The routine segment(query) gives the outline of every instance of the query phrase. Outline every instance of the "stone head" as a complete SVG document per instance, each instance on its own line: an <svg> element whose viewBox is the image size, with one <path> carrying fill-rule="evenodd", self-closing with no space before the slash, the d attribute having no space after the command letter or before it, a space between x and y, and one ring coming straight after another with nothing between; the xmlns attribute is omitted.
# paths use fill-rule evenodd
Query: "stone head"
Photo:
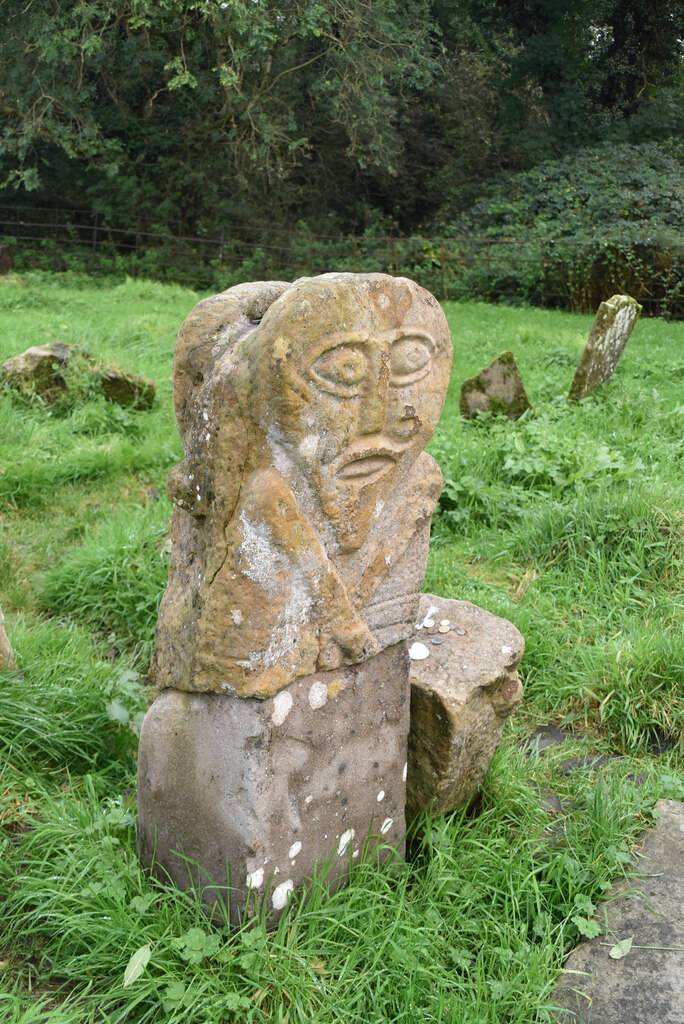
<svg viewBox="0 0 684 1024"><path fill-rule="evenodd" d="M449 380L451 345L446 319L436 299L412 281L380 274L330 274L295 282L268 309L259 327L245 340L252 383L252 409L275 466L287 465L290 475L300 475L317 498L325 518L331 523L339 551L354 551L364 542L374 516L380 515L384 502L425 446L437 425Z"/></svg>

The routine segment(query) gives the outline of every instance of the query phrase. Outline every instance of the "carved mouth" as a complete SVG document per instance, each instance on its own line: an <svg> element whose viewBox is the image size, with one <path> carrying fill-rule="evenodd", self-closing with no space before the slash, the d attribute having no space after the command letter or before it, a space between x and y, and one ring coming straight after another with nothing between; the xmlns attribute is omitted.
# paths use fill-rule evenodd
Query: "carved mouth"
<svg viewBox="0 0 684 1024"><path fill-rule="evenodd" d="M340 479L350 483L368 484L377 480L395 466L396 455L381 451L373 451L368 453L360 453L345 462L335 475Z"/></svg>

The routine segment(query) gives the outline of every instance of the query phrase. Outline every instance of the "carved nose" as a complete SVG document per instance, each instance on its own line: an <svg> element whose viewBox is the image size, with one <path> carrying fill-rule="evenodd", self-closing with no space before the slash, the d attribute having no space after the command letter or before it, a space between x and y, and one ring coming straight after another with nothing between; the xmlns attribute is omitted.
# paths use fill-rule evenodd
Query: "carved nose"
<svg viewBox="0 0 684 1024"><path fill-rule="evenodd" d="M368 389L361 399L359 411L358 428L360 434L369 434L381 432L384 426L387 408L387 396L389 372L388 361L384 354L378 359L374 374L369 382Z"/></svg>

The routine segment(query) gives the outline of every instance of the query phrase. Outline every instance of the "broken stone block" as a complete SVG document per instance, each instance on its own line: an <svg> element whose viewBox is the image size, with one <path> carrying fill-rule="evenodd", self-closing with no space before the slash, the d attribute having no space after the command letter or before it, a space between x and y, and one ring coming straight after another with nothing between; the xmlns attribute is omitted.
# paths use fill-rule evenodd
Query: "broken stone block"
<svg viewBox="0 0 684 1024"><path fill-rule="evenodd" d="M24 352L5 361L2 365L0 379L7 385L26 395L35 394L50 402L55 401L69 389L69 369L73 370L78 364L78 371L94 382L108 400L124 406L133 406L143 409L150 409L155 399L155 387L153 382L138 376L124 373L116 368L100 366L92 356L76 347L59 342L54 342L47 345L33 346Z"/></svg>
<svg viewBox="0 0 684 1024"><path fill-rule="evenodd" d="M662 799L656 806L659 818L655 828L646 833L634 863L635 873L616 885L597 915L602 934L595 939L581 943L569 956L552 997L556 1009L555 1020L562 1024L680 1024L684 1019L684 972L681 967L684 944L684 871L682 861L682 842L684 835L684 803Z"/></svg>
<svg viewBox="0 0 684 1024"><path fill-rule="evenodd" d="M414 641L408 646L411 659L411 725L408 750L407 817L409 821L428 804L436 814L443 814L469 802L478 791L500 739L503 723L522 700L522 687L516 670L524 650L524 639L512 624L468 602L448 599L426 594L421 598Z"/></svg>
<svg viewBox="0 0 684 1024"><path fill-rule="evenodd" d="M6 633L4 626L4 616L1 608L0 611L0 669L13 669L16 665L12 648Z"/></svg>
<svg viewBox="0 0 684 1024"><path fill-rule="evenodd" d="M579 400L595 390L612 376L642 309L641 305L628 295L615 295L610 299L601 303L579 363L568 396L570 400Z"/></svg>
<svg viewBox="0 0 684 1024"><path fill-rule="evenodd" d="M479 412L487 412L504 415L511 420L516 420L531 407L513 353L509 351L502 354L478 374L464 382L461 389L460 404L461 415L465 418L473 418Z"/></svg>
<svg viewBox="0 0 684 1024"><path fill-rule="evenodd" d="M230 874L233 918L245 908L248 874L258 895L280 892L270 912L328 856L334 857L344 836L397 844L403 828L410 680L404 640L412 634L426 562L431 516L441 489L441 472L424 448L439 419L449 377L451 345L446 319L437 301L414 282L385 275L327 274L293 283L267 282L239 286L198 304L180 329L174 364L174 403L186 457L168 479L174 507L169 583L160 607L153 664L154 681L165 692L152 706L140 735L139 834L141 856L185 885L189 879L178 868L179 856L192 856L201 877L223 882ZM192 830L202 787L206 792L201 831Z"/></svg>

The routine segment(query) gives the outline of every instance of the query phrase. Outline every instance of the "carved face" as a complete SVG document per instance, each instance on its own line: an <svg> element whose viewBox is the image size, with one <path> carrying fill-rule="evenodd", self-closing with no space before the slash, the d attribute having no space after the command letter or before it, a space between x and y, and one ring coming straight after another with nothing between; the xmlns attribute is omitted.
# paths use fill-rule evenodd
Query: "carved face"
<svg viewBox="0 0 684 1024"><path fill-rule="evenodd" d="M264 410L269 438L282 446L316 491L324 513L333 525L342 551L358 549L394 487L424 447L438 422L448 381L451 351L446 321L435 301L414 283L378 275L330 275L296 284L269 312L260 331L262 344L270 346L270 396Z"/></svg>

